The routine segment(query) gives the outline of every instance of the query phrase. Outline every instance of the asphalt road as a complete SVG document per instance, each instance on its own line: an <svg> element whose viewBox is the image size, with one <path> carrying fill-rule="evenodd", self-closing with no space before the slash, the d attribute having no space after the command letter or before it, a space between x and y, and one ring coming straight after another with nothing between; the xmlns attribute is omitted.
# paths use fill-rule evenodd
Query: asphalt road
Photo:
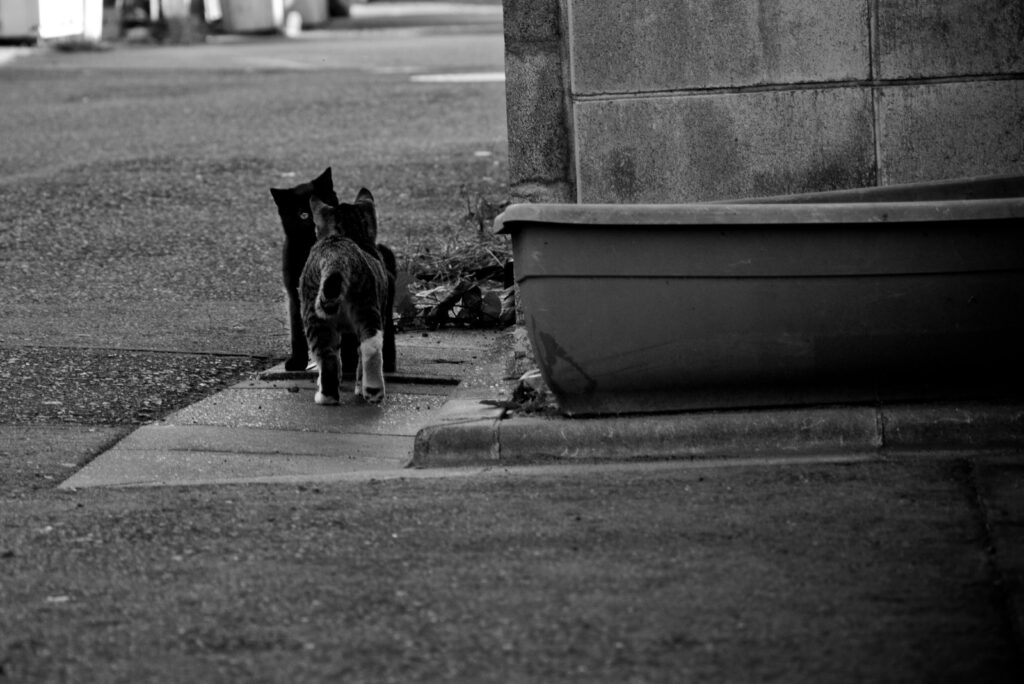
<svg viewBox="0 0 1024 684"><path fill-rule="evenodd" d="M221 37L207 45L187 47L121 46L111 51L67 53L43 50L0 67L0 261L4 272L0 294L0 424L58 422L112 425L154 418L286 353L287 338L279 271L280 226L268 188L294 185L332 166L339 196L353 195L361 185L372 189L380 206L382 240L407 253L421 235L469 229L462 189L504 198L506 153L503 85L500 81L418 82L418 74L497 73L503 69L502 40L496 26L444 31L437 30L313 31L298 39ZM69 393L84 393L90 410Z"/></svg>
<svg viewBox="0 0 1024 684"><path fill-rule="evenodd" d="M103 491L4 497L0 569L0 676L12 682L339 682L851 682L1020 682L1013 647L993 591L980 522L970 506L967 467L928 460L851 466L815 465L608 470L580 467L551 474L347 483L313 486L237 486Z"/></svg>

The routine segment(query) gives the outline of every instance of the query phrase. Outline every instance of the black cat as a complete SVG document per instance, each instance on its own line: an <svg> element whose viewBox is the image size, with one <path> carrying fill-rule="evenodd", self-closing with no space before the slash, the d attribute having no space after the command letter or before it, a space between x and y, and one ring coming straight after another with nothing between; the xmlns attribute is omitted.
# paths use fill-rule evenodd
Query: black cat
<svg viewBox="0 0 1024 684"><path fill-rule="evenodd" d="M271 193L278 209L285 235L282 253L282 275L288 303L291 354L285 364L286 370L306 370L309 361L308 348L303 328L298 288L302 271L316 238L316 230L310 208L310 199L315 196L328 205L335 206L339 203L333 187L332 172L329 166L321 175L308 182L289 188L270 188ZM388 299L384 323L383 372L392 373L396 370L395 329L392 314L397 263L393 250L379 243L377 248L388 275ZM353 372L359 360L359 340L355 335L347 333L342 337L341 354L342 364L347 372Z"/></svg>

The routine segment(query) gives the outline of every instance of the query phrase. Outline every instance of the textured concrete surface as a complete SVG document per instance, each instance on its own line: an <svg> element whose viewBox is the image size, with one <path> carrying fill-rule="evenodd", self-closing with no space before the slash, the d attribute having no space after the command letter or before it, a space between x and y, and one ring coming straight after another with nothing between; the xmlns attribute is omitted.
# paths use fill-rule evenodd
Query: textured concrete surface
<svg viewBox="0 0 1024 684"><path fill-rule="evenodd" d="M4 475L0 491L7 493L21 489L36 491L47 489L73 474L86 463L89 457L110 448L131 431L128 426L109 427L74 425L65 426L43 425L1 425L0 430L0 473Z"/></svg>
<svg viewBox="0 0 1024 684"><path fill-rule="evenodd" d="M880 183L891 184L952 177L1022 172L1024 167L1024 80L990 80L986 81L909 85L879 88L877 95Z"/></svg>
<svg viewBox="0 0 1024 684"><path fill-rule="evenodd" d="M783 91L587 101L576 105L580 197L582 202L649 203L700 201L869 185L874 181L874 154L870 94L860 88Z"/></svg>
<svg viewBox="0 0 1024 684"><path fill-rule="evenodd" d="M516 150L509 168L510 178L519 183L558 182L566 178L568 154L562 76L558 66L557 55L546 48L527 51L506 53L506 88L508 107L507 117L510 134L510 146Z"/></svg>
<svg viewBox="0 0 1024 684"><path fill-rule="evenodd" d="M1024 70L1024 52L1021 48L1021 33L1024 28L1024 6L1017 0L948 0L932 3L915 0L892 0L878 4L876 25L877 45L876 76L889 79L1018 73Z"/></svg>
<svg viewBox="0 0 1024 684"><path fill-rule="evenodd" d="M510 192L516 201L575 202L573 176L569 104L568 70L562 38L562 13L558 0L510 0L504 4L505 60Z"/></svg>
<svg viewBox="0 0 1024 684"><path fill-rule="evenodd" d="M560 15L556 0L520 0L506 5L506 60L512 190L517 202L681 202L849 188L976 175L1020 173L1024 167L1021 136L1023 51L1019 48L1024 9L1015 0L956 0L939 4L903 0L881 3L843 1L713 2L654 0L639 5L611 0L566 0Z"/></svg>
<svg viewBox="0 0 1024 684"><path fill-rule="evenodd" d="M428 466L485 464L489 462L524 463L559 461L607 461L669 458L685 460L733 456L749 458L800 455L819 457L840 454L874 454L882 444L876 431L877 420L874 410L869 408L811 409L796 411L728 412L583 419L518 417L502 420L479 420L462 424L432 426L421 430L417 437L413 466Z"/></svg>
<svg viewBox="0 0 1024 684"><path fill-rule="evenodd" d="M747 461L489 469L440 479L434 471L394 471L399 477L361 473L329 483L47 491L19 500L2 491L0 653L11 681L166 682L194 681L551 682L790 682L799 684L882 682L1021 682L1020 647L1010 630L1007 596L1000 587L1002 548L992 545L972 481L981 459L971 458L755 462Z"/></svg>
<svg viewBox="0 0 1024 684"><path fill-rule="evenodd" d="M506 37L513 36L517 45L524 45L557 41L561 38L561 14L560 0L503 0L503 18Z"/></svg>
<svg viewBox="0 0 1024 684"><path fill-rule="evenodd" d="M1019 661L1024 662L1024 462L1019 453L984 459L979 462L974 472L974 481L993 554L993 563L1011 631L1016 640Z"/></svg>
<svg viewBox="0 0 1024 684"><path fill-rule="evenodd" d="M899 405L886 407L880 414L880 430L888 447L894 449L915 450L940 448L954 450L991 449L1015 449L1024 444L1024 404L995 404L963 402L958 404L912 405Z"/></svg>
<svg viewBox="0 0 1024 684"><path fill-rule="evenodd" d="M868 3L843 0L783 0L776 2L680 2L676 0L648 0L640 5L619 0L573 0L570 4L573 89L576 95L644 92L767 84L844 81L869 77Z"/></svg>
<svg viewBox="0 0 1024 684"><path fill-rule="evenodd" d="M347 395L340 407L315 406L312 388L293 389L278 387L271 389L232 388L174 414L158 424L141 427L62 484L66 488L119 485L193 484L275 479L303 475L316 479L326 474L403 467L411 457L413 436L423 425L431 422L430 413L444 401L444 394L403 394L401 387L391 387L384 407L371 406Z"/></svg>
<svg viewBox="0 0 1024 684"><path fill-rule="evenodd" d="M116 486L209 484L213 483L319 481L357 473L398 471L408 464L413 452L414 435L426 425L493 414L495 408L468 406L458 401L444 403L460 378L470 376L494 346L493 334L446 331L400 335L398 340L399 372L387 377L387 397L383 406L372 406L352 394L349 380L339 406L325 407L314 404L315 379L313 373L286 373L282 364L158 421L141 427L104 452L61 484L64 489Z"/></svg>

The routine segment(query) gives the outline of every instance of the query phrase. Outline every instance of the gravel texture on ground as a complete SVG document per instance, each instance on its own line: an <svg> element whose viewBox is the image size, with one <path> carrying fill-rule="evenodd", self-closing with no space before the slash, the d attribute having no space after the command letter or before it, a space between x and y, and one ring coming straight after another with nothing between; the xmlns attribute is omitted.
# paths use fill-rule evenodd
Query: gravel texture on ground
<svg viewBox="0 0 1024 684"><path fill-rule="evenodd" d="M673 472L582 472L537 478L501 475L465 480L372 482L310 486L264 486L39 493L30 498L0 497L0 505L19 523L5 528L0 547L0 668L11 681L204 682L366 681L563 682L775 681L796 682L1016 682L1012 649L1000 621L979 519L963 462L684 469Z"/></svg>
<svg viewBox="0 0 1024 684"><path fill-rule="evenodd" d="M281 226L268 188L293 186L332 166L339 197L350 200L363 185L377 197L382 241L395 248L400 266L417 274L454 281L464 266L496 265L509 257L509 239L479 229L476 212L482 200L497 205L508 197L502 84L461 84L410 88L405 75L383 76L345 71L199 70L98 68L82 73L69 59L124 59L132 50L110 54L50 55L4 68L5 87L0 94L0 269L0 345L108 347L271 356L288 351L280 272ZM170 53L185 55L209 46Z"/></svg>
<svg viewBox="0 0 1024 684"><path fill-rule="evenodd" d="M87 426L64 423L58 424L49 423L28 425L0 424L0 489L4 500L22 499L39 494L52 496L54 487L133 430L133 426ZM19 524L12 511L11 516L3 520L4 527L13 528Z"/></svg>
<svg viewBox="0 0 1024 684"><path fill-rule="evenodd" d="M20 348L0 348L0 424L22 425L33 424L134 425L150 422L250 376L270 365L266 359L239 357L84 349L24 347Z"/></svg>

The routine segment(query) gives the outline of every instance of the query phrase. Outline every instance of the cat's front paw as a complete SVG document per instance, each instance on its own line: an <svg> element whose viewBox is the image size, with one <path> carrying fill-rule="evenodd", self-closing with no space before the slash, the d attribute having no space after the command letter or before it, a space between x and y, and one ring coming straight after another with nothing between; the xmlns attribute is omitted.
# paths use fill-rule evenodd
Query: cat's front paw
<svg viewBox="0 0 1024 684"><path fill-rule="evenodd" d="M340 401L339 397L332 396L324 394L318 390L315 394L315 402L319 405L338 405Z"/></svg>

